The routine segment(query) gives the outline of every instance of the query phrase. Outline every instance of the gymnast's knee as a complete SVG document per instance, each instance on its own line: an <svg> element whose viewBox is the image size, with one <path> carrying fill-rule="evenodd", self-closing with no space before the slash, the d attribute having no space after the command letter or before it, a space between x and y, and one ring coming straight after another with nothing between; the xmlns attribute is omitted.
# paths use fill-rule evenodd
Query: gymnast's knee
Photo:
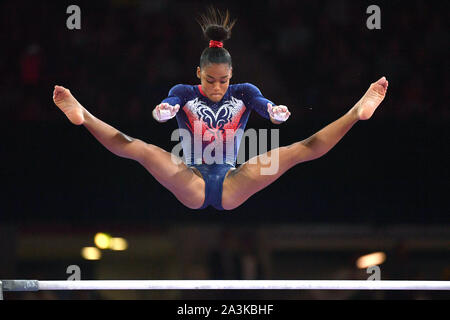
<svg viewBox="0 0 450 320"><path fill-rule="evenodd" d="M150 144L138 139L137 139L132 142L135 145L133 146L136 151L135 156L136 154L136 158L135 159L133 159L142 164L146 163L149 159L155 159L158 155L159 149L160 148L155 145Z"/></svg>

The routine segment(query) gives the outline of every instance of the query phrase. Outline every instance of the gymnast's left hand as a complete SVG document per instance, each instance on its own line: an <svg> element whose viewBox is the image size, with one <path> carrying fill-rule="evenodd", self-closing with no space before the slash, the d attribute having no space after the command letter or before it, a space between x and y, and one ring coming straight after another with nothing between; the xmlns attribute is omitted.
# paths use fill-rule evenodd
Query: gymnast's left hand
<svg viewBox="0 0 450 320"><path fill-rule="evenodd" d="M288 119L291 114L286 106L282 105L276 106L274 106L269 103L267 105L267 109L270 116L270 117L276 121L280 122L284 122Z"/></svg>

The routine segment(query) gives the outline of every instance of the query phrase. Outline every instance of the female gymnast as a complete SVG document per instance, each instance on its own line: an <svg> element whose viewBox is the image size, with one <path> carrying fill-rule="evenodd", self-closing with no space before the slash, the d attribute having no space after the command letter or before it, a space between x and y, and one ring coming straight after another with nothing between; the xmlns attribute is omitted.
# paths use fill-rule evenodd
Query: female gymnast
<svg viewBox="0 0 450 320"><path fill-rule="evenodd" d="M264 154L259 155L236 167L236 153L232 155L224 153L222 163L206 163L202 152L199 158L185 142L183 146L184 154L183 159L154 145L126 135L95 117L75 99L69 90L56 84L53 94L53 101L74 125L84 125L99 142L117 156L138 161L154 178L171 192L185 206L192 209L203 209L210 205L219 210L231 210L238 207L254 194L266 187L295 165L321 157L334 147L358 120L368 120L385 97L388 86L387 78L383 77L371 84L365 94L351 109L338 119L311 136L301 141L271 150ZM232 62L230 54L223 46L223 42L230 38L232 28L236 22L230 20L228 12L224 15L212 9L200 21L204 36L211 42L201 55L197 75L200 80L200 85L176 85L171 89L167 98L154 108L153 117L159 122L164 122L176 116L179 127L194 133L195 122L200 125L203 141L200 148L203 152L217 137L217 133L226 133L239 128L243 130L252 110L276 124L284 123L291 116L286 106L279 106L264 98L258 88L251 84L230 84L232 73ZM271 175L261 174L264 160L269 158L273 161L278 161L278 170ZM241 136L232 138L237 141L234 151L238 150ZM277 151L277 157L273 160L270 155Z"/></svg>

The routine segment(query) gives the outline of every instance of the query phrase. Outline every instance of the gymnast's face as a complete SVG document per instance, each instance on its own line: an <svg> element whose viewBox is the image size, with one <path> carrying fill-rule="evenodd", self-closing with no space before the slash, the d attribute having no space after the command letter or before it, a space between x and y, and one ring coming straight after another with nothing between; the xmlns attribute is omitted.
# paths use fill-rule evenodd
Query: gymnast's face
<svg viewBox="0 0 450 320"><path fill-rule="evenodd" d="M225 63L212 63L202 67L204 68L197 67L197 76L201 81L202 90L205 95L213 102L219 102L224 96L228 89L230 80L232 76L232 67Z"/></svg>

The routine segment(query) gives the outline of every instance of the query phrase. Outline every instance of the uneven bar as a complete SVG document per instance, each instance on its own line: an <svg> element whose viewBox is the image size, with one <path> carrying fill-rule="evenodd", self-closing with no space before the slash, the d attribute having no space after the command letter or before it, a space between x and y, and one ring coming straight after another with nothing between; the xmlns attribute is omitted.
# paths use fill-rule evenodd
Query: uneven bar
<svg viewBox="0 0 450 320"><path fill-rule="evenodd" d="M50 281L28 280L2 280L3 286L3 291L31 291L54 290L450 290L450 281L431 281L383 280L377 281L355 280L91 280L69 281Z"/></svg>

